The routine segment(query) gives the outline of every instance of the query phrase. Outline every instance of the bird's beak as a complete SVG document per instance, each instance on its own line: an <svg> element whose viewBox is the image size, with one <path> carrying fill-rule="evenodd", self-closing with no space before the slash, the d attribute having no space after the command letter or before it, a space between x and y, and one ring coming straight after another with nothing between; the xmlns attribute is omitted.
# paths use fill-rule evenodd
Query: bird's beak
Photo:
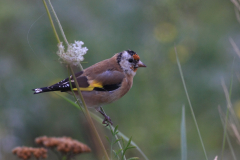
<svg viewBox="0 0 240 160"><path fill-rule="evenodd" d="M139 67L146 67L146 65L142 62L139 60L138 64L137 62L138 66Z"/></svg>

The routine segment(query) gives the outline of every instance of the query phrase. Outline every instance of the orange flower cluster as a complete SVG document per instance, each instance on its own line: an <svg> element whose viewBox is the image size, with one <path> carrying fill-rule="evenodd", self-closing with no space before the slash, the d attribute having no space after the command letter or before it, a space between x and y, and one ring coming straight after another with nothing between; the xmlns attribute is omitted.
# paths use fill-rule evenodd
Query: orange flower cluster
<svg viewBox="0 0 240 160"><path fill-rule="evenodd" d="M62 137L58 138L56 137L52 137L42 136L44 137L39 137L35 139L35 142L40 145L42 145L48 148L52 148L56 147L58 151L64 153L68 153L77 154L85 152L90 152L91 150L88 146L80 142L69 137Z"/></svg>
<svg viewBox="0 0 240 160"><path fill-rule="evenodd" d="M47 150L43 148L39 148L25 147L17 147L13 149L12 152L12 153L17 155L20 158L24 160L29 160L27 159L31 158L32 154L36 159L43 158L47 158Z"/></svg>

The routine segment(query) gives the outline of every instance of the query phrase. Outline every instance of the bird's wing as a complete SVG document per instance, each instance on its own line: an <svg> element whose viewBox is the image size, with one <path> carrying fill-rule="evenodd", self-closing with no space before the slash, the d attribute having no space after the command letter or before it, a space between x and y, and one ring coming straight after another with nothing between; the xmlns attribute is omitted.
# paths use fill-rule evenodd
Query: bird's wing
<svg viewBox="0 0 240 160"><path fill-rule="evenodd" d="M95 74L85 74L84 71L79 72L75 74L77 81L81 91L94 91L92 90L101 91L112 91L118 89L121 85L125 76L122 72L114 70L108 70L101 73ZM63 92L70 91L71 89L69 82L69 78L67 78L57 83L46 88L50 91L59 91ZM77 91L77 88L75 84L72 76L71 75L70 79L72 87L74 91Z"/></svg>
<svg viewBox="0 0 240 160"><path fill-rule="evenodd" d="M77 76L77 81L82 91L90 91L94 90L101 91L111 91L116 89L120 87L122 82L125 77L125 75L121 72L117 71L107 70L107 71L97 74L93 76L89 75L84 75L84 74L78 77ZM73 90L77 90L77 89L74 83L73 84Z"/></svg>
<svg viewBox="0 0 240 160"><path fill-rule="evenodd" d="M75 74L77 81L82 92L83 91L91 91L95 90L100 91L110 91L115 90L120 87L122 82L125 77L124 73L121 72L120 68L116 67L115 65L115 61L107 59L107 60L102 61L82 71ZM59 91L65 92L70 90L69 78L67 78L54 85L48 87L48 88L56 91L57 90L61 90ZM77 91L77 88L75 84L72 76L70 77L71 81L72 87L74 91ZM108 70L105 69L108 68Z"/></svg>

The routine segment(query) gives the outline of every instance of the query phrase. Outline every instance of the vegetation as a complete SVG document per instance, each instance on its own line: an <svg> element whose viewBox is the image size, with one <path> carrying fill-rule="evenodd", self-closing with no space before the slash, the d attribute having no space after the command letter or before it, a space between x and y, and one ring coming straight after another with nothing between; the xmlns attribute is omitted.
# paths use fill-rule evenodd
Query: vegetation
<svg viewBox="0 0 240 160"><path fill-rule="evenodd" d="M94 123L108 153L114 153L111 157L122 159L119 153L127 150L126 157L137 157L144 159L137 149L129 149L132 140L142 149L149 159L185 159L213 159L218 155L218 159L237 159L240 155L237 151L240 147L238 143L240 108L239 89L240 79L238 50L239 42L239 26L232 3L227 1L187 1L159 1L155 0L143 2L137 1L104 1L82 0L80 1L54 1L53 5L69 41L80 40L84 41L89 50L82 65L85 68L97 62L111 57L115 53L128 49L136 51L147 66L146 71L139 71L134 80L134 84L130 92L117 102L104 107L104 109L121 132L131 138L126 142L122 140L122 136L114 137L118 131L113 128L111 132L97 123ZM30 89L54 83L68 76L68 71L64 64L60 64L56 54L57 49L56 40L43 5L41 1L15 1L0 1L1 47L0 62L0 89L0 159L17 159L11 152L15 146L35 146L33 139L42 135L72 137L88 145L94 151L75 158L88 159L97 159L98 150L90 135L89 126L84 115L77 109L71 105L75 100L69 95L62 93L58 95L51 93L41 94L37 96L32 94ZM183 73L184 83L179 74L180 63ZM121 140L122 149L115 145ZM175 47L178 54L178 65L175 53ZM54 155L49 155L49 159L55 159ZM185 105L185 112L182 112L182 105ZM186 96L183 82L188 92ZM199 128L196 128L195 118ZM192 107L188 106L190 100ZM104 137L107 136L110 142Z"/></svg>

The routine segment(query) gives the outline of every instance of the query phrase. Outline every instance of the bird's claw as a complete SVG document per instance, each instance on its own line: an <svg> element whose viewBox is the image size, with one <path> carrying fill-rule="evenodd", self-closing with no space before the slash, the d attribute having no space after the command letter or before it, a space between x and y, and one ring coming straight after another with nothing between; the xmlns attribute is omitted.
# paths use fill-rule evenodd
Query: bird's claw
<svg viewBox="0 0 240 160"><path fill-rule="evenodd" d="M110 123L112 125L113 124L110 117L106 115L103 117L105 117L102 123L102 124L106 124L106 128Z"/></svg>

